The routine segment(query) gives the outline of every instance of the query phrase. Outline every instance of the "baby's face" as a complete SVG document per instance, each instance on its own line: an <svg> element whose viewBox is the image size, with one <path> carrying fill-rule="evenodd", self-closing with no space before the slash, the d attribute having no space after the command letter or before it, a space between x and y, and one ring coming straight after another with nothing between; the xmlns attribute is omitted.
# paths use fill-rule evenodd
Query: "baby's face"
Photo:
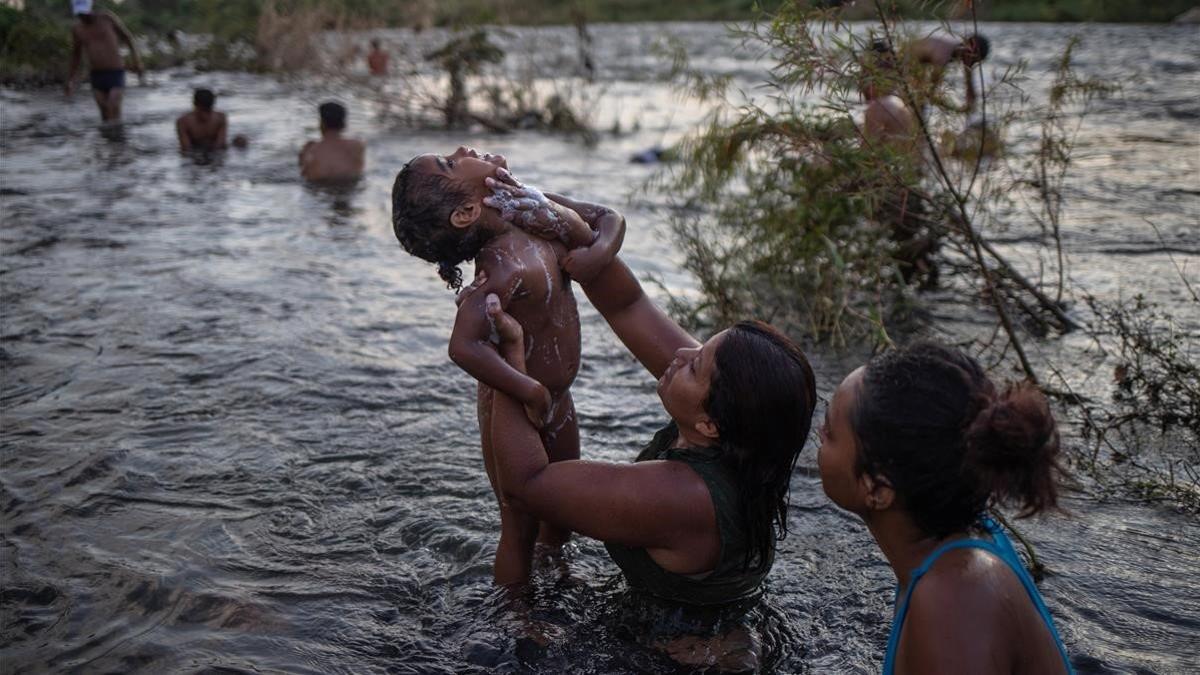
<svg viewBox="0 0 1200 675"><path fill-rule="evenodd" d="M473 148L460 146L456 151L448 155L427 154L416 159L413 163L423 171L448 177L480 196L491 194L484 183L484 178L494 177L496 169L500 167L508 168L504 156L487 153L481 154Z"/></svg>

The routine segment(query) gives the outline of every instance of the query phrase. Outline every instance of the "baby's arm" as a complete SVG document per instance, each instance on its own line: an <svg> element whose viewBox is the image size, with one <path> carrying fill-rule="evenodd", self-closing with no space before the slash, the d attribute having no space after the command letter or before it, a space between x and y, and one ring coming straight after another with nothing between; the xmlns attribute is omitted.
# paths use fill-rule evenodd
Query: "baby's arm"
<svg viewBox="0 0 1200 675"><path fill-rule="evenodd" d="M460 367L478 381L496 390L501 391L521 402L535 425L542 426L551 407L551 397L547 388L538 381L515 369L502 359L491 342L493 331L485 310L485 299L488 293L495 293L500 297L502 305L506 308L512 297L512 289L518 277L514 270L506 269L500 263L483 270L486 275L477 290L484 291L466 293L462 296L449 344L449 357Z"/></svg>

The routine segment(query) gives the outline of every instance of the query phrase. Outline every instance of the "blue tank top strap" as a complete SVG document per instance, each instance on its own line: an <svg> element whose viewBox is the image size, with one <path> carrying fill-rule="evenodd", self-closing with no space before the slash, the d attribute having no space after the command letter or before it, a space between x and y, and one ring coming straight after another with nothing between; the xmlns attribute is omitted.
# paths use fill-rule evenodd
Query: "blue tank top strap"
<svg viewBox="0 0 1200 675"><path fill-rule="evenodd" d="M983 516L979 524L992 537L991 541L971 538L952 541L941 545L931 552L913 572L908 585L902 596L897 586L897 604L888 640L882 674L893 675L902 629L912 594L921 577L925 575L940 556L949 551L962 548L977 548L985 550L1005 562L1019 579L1054 640L1069 674L1074 672L1062 641L1056 629L1051 616L1032 578L1024 567L1004 530L991 517Z"/></svg>

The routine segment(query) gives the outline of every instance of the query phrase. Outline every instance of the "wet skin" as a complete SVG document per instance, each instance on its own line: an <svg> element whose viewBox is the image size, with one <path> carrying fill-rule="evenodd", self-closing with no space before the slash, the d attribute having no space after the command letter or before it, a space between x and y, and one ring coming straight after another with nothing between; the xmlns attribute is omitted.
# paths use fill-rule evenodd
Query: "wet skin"
<svg viewBox="0 0 1200 675"><path fill-rule="evenodd" d="M910 43L901 51L902 73L909 78L918 107L923 109L929 104L948 110L967 113L973 111L977 95L971 70L980 60L972 42L944 36L930 36ZM964 71L965 101L960 105L949 100L939 89L948 65L955 60L961 61Z"/></svg>
<svg viewBox="0 0 1200 675"><path fill-rule="evenodd" d="M504 158L462 147L448 155L423 155L410 162L411 170L445 176L470 194L469 203L455 212L448 226L484 229L491 237L475 258L475 277L471 287L484 292L462 294L449 346L451 359L479 381L478 410L485 467L499 499L500 495L492 457L491 418L493 388L517 395L540 426L540 435L551 461L579 458L579 439L575 411L569 388L578 373L581 350L578 311L570 279L560 268L559 258L567 253L565 245L533 236L503 220L494 209L484 206L483 198L492 193L484 181L506 164ZM498 584L522 582L529 574L532 541L538 530L537 522L501 503L501 540L497 553L495 575ZM487 293L494 293L524 329L524 354L529 365L527 372L517 372L502 360L491 343L492 329L482 305ZM550 546L559 546L569 538L569 530L543 524L539 539Z"/></svg>
<svg viewBox="0 0 1200 675"><path fill-rule="evenodd" d="M481 424L491 423L488 444L493 447L488 468L505 504L544 520L598 539L643 547L664 569L681 573L700 573L714 568L721 550L714 509L706 484L692 469L678 462L657 461L617 464L571 460L551 462L553 451L530 422L519 376L544 372L546 355L536 349L545 339L527 338L522 304L504 295L516 284L500 280L506 267L490 267L483 282L475 281L462 295L457 326L475 325L473 344L482 358L500 359L504 368L516 374L510 386L496 388L490 418L486 411L481 414ZM708 446L715 442L715 427L703 410L720 335L702 346L650 301L629 269L614 257L582 284L589 298L630 350L659 382L660 397L680 427L679 445ZM454 177L472 190L482 180L478 195L489 194L487 178L505 165L504 159L462 148L451 156L425 156L414 160L416 168ZM606 242L608 231L618 245L624 229L623 217L604 207L550 195L568 204L571 211L586 214ZM511 226L487 222L499 212L485 208L477 218L485 219L485 226L500 228L496 244L520 241L515 251L529 250L526 237L514 238ZM486 340L494 324L500 333L505 361ZM512 254L479 256L480 265L495 265L511 258ZM561 258L564 247L556 241L539 243ZM522 456L531 461L523 469L536 469L536 480L515 465ZM486 305L489 294L495 301L490 321ZM540 262L551 260L543 254L537 261L537 272L544 276ZM599 224L616 220L621 227L613 229ZM570 336L577 336L578 326L572 325ZM524 308L538 304L527 299ZM514 404L521 415L514 419Z"/></svg>
<svg viewBox="0 0 1200 675"><path fill-rule="evenodd" d="M684 574L698 574L713 569L719 559L721 542L712 500L704 480L684 463L659 460L619 464L581 460L549 463L540 439L515 399L497 393L492 414L492 427L496 472L506 500L518 508L593 538L644 549L664 570ZM582 288L624 344L658 381L658 395L679 426L678 446L710 446L717 442L716 429L702 407L715 371L713 356L724 334L720 334L701 345L651 302L628 267L617 258ZM518 322L501 311L498 297L492 311L502 342L501 353L516 370L524 369L523 339Z"/></svg>
<svg viewBox="0 0 1200 675"><path fill-rule="evenodd" d="M366 147L361 140L342 137L342 130L331 130L321 126L322 138L318 141L310 141L300 150L299 161L302 176L308 181L343 181L354 180L360 177L364 171Z"/></svg>
<svg viewBox="0 0 1200 675"><path fill-rule="evenodd" d="M367 62L370 73L376 76L381 76L387 74L390 58L387 52L377 47L373 46L367 56Z"/></svg>
<svg viewBox="0 0 1200 675"><path fill-rule="evenodd" d="M120 42L124 42L130 51L133 62L133 69L141 79L143 73L142 64L131 34L116 16L108 12L98 12L88 15L81 15L78 22L71 29L72 51L65 93L69 96L75 91L77 72L82 56L86 54L91 71L124 69L124 62L120 53ZM106 91L94 90L93 94L104 121L120 119L124 87L116 87Z"/></svg>
<svg viewBox="0 0 1200 675"><path fill-rule="evenodd" d="M181 151L186 152L194 149L201 150L217 150L226 148L227 118L225 113L198 108L178 118L176 126Z"/></svg>
<svg viewBox="0 0 1200 675"><path fill-rule="evenodd" d="M941 555L914 590L901 634L896 661L896 674L953 673L1007 673L1049 674L1066 672L1056 644L1019 580L1003 561L980 549L956 549ZM897 576L899 588L907 588L913 570L938 546L947 541L972 536L967 531L940 539L928 536L917 527L887 480L858 472L858 449L850 418L863 384L864 367L849 374L836 390L819 433L821 441L817 459L824 491L835 504L862 517Z"/></svg>

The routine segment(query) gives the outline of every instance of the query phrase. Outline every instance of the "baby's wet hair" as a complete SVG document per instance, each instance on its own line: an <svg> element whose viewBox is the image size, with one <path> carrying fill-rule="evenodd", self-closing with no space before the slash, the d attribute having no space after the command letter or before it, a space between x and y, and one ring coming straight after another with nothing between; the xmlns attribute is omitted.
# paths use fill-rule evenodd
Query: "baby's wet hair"
<svg viewBox="0 0 1200 675"><path fill-rule="evenodd" d="M457 183L448 177L414 169L411 160L398 173L393 186L392 195L393 210L392 217L394 232L401 245L408 253L438 265L438 273L451 289L459 290L462 285L462 274L458 267L461 262L474 258L487 240L479 227L458 228L451 225L450 218L455 209L470 200L470 194Z"/></svg>
<svg viewBox="0 0 1200 675"><path fill-rule="evenodd" d="M930 342L920 342L875 358L867 366L850 419L858 447L858 472L885 477L919 528L938 538L968 529L989 505L1016 506L1022 518L1056 507L1060 473L1058 428L1044 395L1032 384L1018 383L999 391L976 361L957 350Z"/></svg>

